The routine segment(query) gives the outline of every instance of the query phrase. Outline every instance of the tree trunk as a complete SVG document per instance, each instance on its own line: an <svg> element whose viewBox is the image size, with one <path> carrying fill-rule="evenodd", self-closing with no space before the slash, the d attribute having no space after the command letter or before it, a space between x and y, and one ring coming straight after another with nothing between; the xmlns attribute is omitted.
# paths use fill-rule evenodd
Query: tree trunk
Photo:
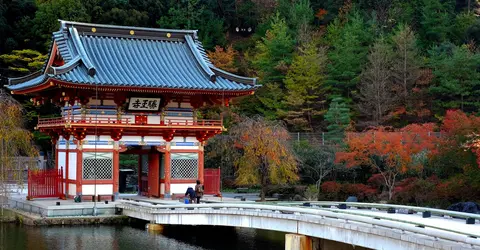
<svg viewBox="0 0 480 250"><path fill-rule="evenodd" d="M267 189L267 175L265 173L261 173L261 192L260 194L262 203L264 200L265 202L265 198Z"/></svg>

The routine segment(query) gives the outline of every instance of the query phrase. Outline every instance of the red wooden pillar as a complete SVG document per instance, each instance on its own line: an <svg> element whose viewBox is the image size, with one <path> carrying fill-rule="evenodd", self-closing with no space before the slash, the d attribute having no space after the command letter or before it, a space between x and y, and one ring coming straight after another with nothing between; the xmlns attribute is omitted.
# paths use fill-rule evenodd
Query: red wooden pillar
<svg viewBox="0 0 480 250"><path fill-rule="evenodd" d="M77 143L77 155L76 174L76 194L79 195L82 193L82 183L83 175L82 177L83 159L83 153L81 148L79 147L80 143L80 141L78 145Z"/></svg>
<svg viewBox="0 0 480 250"><path fill-rule="evenodd" d="M165 151L165 155L164 159L165 161L164 166L165 176L164 181L165 179L165 197L170 197L171 193L170 194L171 175L171 155L170 148L171 147L167 146L167 150Z"/></svg>
<svg viewBox="0 0 480 250"><path fill-rule="evenodd" d="M65 177L64 175L63 180L65 184L65 197L68 197L69 193L68 174L69 176L69 146L70 142L68 140L66 143L66 158L65 165L67 165L63 167L65 167ZM63 175L63 170L62 172L62 177Z"/></svg>
<svg viewBox="0 0 480 250"><path fill-rule="evenodd" d="M118 149L114 149L113 154L113 195L118 196L119 188L119 153Z"/></svg>
<svg viewBox="0 0 480 250"><path fill-rule="evenodd" d="M203 185L204 183L204 154L203 147L202 145L201 149L198 154L198 178Z"/></svg>

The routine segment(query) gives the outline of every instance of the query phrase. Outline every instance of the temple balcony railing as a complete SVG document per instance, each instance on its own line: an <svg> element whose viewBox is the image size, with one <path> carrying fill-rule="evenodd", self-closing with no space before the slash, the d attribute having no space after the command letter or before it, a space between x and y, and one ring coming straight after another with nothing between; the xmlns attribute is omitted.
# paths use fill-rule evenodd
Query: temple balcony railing
<svg viewBox="0 0 480 250"><path fill-rule="evenodd" d="M65 127L65 128L74 127L92 127L117 128L128 129L129 127L134 128L170 128L174 129L176 128L223 129L223 124L222 120L195 120L191 118L181 119L177 118L173 119L165 119L162 121L155 123L149 122L145 119L120 118L110 117L87 117L83 118L77 117L73 118L69 117L58 117L54 118L39 118L37 128L41 130L43 129Z"/></svg>

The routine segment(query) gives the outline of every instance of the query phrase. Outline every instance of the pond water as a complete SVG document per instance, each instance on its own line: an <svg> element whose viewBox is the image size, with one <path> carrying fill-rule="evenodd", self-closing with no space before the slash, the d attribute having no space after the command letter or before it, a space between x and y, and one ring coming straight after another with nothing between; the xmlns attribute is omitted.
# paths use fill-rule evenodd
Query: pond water
<svg viewBox="0 0 480 250"><path fill-rule="evenodd" d="M162 234L155 234L147 232L143 226L132 227L128 226L67 226L45 227L34 227L0 223L0 250L21 250L25 249L44 250L61 250L80 249L88 250L131 249L139 250L162 249L190 250L195 249L224 249L228 250L261 249L269 250L278 249L284 249L284 234L279 232L240 228L197 226L172 226L166 227Z"/></svg>

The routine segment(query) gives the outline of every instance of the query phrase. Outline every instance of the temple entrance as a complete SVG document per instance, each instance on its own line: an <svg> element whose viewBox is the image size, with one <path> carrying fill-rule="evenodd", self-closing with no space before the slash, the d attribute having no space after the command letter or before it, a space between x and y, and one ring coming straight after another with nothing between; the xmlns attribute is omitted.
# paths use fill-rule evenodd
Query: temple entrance
<svg viewBox="0 0 480 250"><path fill-rule="evenodd" d="M163 170L164 162L163 154L150 147L140 146L129 146L127 151L120 153L119 184L119 193L124 194L136 194L151 197L160 197L162 189L164 190L164 168Z"/></svg>

